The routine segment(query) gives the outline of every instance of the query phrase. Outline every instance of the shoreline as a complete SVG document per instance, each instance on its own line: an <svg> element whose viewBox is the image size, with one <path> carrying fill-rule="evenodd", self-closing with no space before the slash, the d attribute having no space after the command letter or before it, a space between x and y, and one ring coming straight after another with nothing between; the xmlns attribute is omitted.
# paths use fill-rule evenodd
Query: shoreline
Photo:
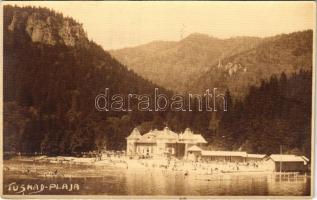
<svg viewBox="0 0 317 200"><path fill-rule="evenodd" d="M85 168L89 169L93 172L97 172L106 168L119 168L126 171L126 173L159 173L157 172L166 173L179 173L185 176L194 175L202 175L206 176L223 175L221 176L230 175L278 175L279 173L266 168L265 164L261 165L257 168L248 166L244 163L213 163L193 162L181 160L176 160L169 161L166 159L130 159L126 156L114 157L109 157L98 160L94 158L86 158L70 157L58 156L54 157L42 156L33 156L27 157L14 157L4 161L3 165L4 167L4 172L9 171L21 172L26 174L30 173L37 174L37 176L50 177L59 176L58 172L61 171L63 177L67 177L72 168ZM281 175L296 176L301 174L298 172L282 172ZM46 169L45 164L52 165L52 170ZM304 176L310 176L310 172L306 172ZM77 177L77 175L71 173L70 177ZM93 175L93 177L99 177L99 175ZM56 168L54 172L53 168Z"/></svg>
<svg viewBox="0 0 317 200"><path fill-rule="evenodd" d="M128 160L129 165L127 169L124 162L104 160L95 162L91 162L92 159L88 158L81 159L85 164L79 163L73 164L43 162L38 160L34 161L31 159L16 159L5 160L3 166L11 169L4 169L3 176L6 189L11 182L18 185L31 184L80 184L81 190L79 193L83 193L94 191L103 194L113 193L128 194L142 194L154 192L153 194L173 194L177 192L173 186L177 183L186 190L184 194L196 194L198 188L201 186L208 188L215 188L211 191L205 189L203 194L214 194L221 193L225 190L236 186L237 181L251 193L255 192L247 185L254 184L256 193L262 193L259 189L263 186L269 186L272 191L271 193L276 195L274 188L276 184L293 188L294 187L298 188L305 187L310 183L311 177L289 173L281 176L277 173L273 172L264 172L256 171L248 172L244 171L223 173L224 172L210 174L200 168L196 170L190 170L186 176L184 170L178 167L174 171L173 168L153 167L149 162L154 160ZM56 157L50 157L49 159L55 161ZM147 187L139 192L138 188ZM126 188L119 191L115 188ZM300 194L306 192L301 190ZM221 184L222 188L217 189ZM53 174L56 169L57 174ZM236 194L236 190L231 194Z"/></svg>

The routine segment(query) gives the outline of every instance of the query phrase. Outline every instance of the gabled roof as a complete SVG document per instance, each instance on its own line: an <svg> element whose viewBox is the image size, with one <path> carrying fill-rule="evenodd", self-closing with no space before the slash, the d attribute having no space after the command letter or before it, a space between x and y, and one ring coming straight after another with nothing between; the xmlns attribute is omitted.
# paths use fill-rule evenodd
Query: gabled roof
<svg viewBox="0 0 317 200"><path fill-rule="evenodd" d="M195 145L193 146L192 146L187 150L192 152L195 151L200 151L201 153L202 149Z"/></svg>
<svg viewBox="0 0 317 200"><path fill-rule="evenodd" d="M278 154L273 154L271 155L270 156L270 157L273 161L278 162L308 162L309 160L309 159L303 156L290 155Z"/></svg>
<svg viewBox="0 0 317 200"><path fill-rule="evenodd" d="M134 128L130 135L126 138L129 139L137 139L141 138L141 135L138 129L136 128Z"/></svg>
<svg viewBox="0 0 317 200"><path fill-rule="evenodd" d="M194 136L196 143L207 143L207 141L201 136L203 135L198 134L194 134Z"/></svg>
<svg viewBox="0 0 317 200"><path fill-rule="evenodd" d="M182 139L184 140L189 139L193 139L193 135L194 135L190 128L186 128L183 134L180 134Z"/></svg>
<svg viewBox="0 0 317 200"><path fill-rule="evenodd" d="M247 155L247 153L246 152L232 151L202 151L202 156L235 156L246 157Z"/></svg>
<svg viewBox="0 0 317 200"><path fill-rule="evenodd" d="M186 128L183 134L180 134L179 137L180 140L185 142L186 143L207 143L207 141L202 137L203 136L199 134L195 134L188 128Z"/></svg>
<svg viewBox="0 0 317 200"><path fill-rule="evenodd" d="M174 132L167 127L166 127L162 130L157 130L157 129L149 131L149 132L143 135L141 135L139 131L136 127L132 132L127 138L128 139L133 139L137 140L137 143L156 143L156 140L166 140L167 143L177 143L175 142L183 143L187 143L198 144L207 143L207 142L203 137L202 135L198 134L193 134L191 130L188 127L183 134L178 134Z"/></svg>
<svg viewBox="0 0 317 200"><path fill-rule="evenodd" d="M147 133L141 136L141 138L136 142L141 143L156 143L156 133L153 131L151 131Z"/></svg>
<svg viewBox="0 0 317 200"><path fill-rule="evenodd" d="M172 131L167 127L166 127L161 131L156 131L156 136L157 134L156 138L158 139L161 139L178 140L178 134Z"/></svg>
<svg viewBox="0 0 317 200"><path fill-rule="evenodd" d="M262 158L266 157L266 154L247 154L247 157L250 158L258 158L262 159Z"/></svg>

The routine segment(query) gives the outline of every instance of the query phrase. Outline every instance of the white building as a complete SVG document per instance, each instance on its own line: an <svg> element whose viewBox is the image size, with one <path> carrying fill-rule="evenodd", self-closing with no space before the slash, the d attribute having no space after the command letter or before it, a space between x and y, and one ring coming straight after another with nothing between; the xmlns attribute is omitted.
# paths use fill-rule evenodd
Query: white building
<svg viewBox="0 0 317 200"><path fill-rule="evenodd" d="M195 134L188 128L182 133L178 134L172 131L167 127L162 130L152 130L149 132L141 135L139 131L136 127L132 132L127 138L127 155L132 156L160 157L161 156L173 156L181 158L187 155L188 148L194 145L198 145L199 146L207 143L205 139L199 134Z"/></svg>
<svg viewBox="0 0 317 200"><path fill-rule="evenodd" d="M188 149L188 154L187 159L195 161L203 160L206 161L215 161L220 162L218 161L227 162L245 162L247 155L247 153L246 152L236 151L213 151L203 150L197 146L192 146L192 147Z"/></svg>

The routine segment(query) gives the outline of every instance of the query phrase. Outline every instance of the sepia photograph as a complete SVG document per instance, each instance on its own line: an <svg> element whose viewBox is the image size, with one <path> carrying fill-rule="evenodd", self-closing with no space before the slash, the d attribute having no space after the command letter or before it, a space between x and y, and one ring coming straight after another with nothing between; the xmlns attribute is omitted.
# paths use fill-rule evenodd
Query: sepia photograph
<svg viewBox="0 0 317 200"><path fill-rule="evenodd" d="M1 3L2 15L2 107L2 150L1 189L3 198L157 198L259 198L309 198L314 195L315 59L316 3L311 1L95 1L6 1Z"/></svg>

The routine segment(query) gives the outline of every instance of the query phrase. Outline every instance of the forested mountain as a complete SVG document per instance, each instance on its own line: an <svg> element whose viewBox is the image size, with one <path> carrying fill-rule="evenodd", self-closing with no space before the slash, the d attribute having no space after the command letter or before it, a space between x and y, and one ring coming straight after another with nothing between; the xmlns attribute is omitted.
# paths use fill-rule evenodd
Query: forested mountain
<svg viewBox="0 0 317 200"><path fill-rule="evenodd" d="M255 85L259 85L261 79L267 79L272 75L284 72L289 74L300 69L311 70L312 66L312 43L313 35L311 30L296 32L289 34L284 34L262 39L249 37L240 37L221 40L201 34L193 34L178 42L156 42L132 48L127 48L109 52L117 59L128 66L140 75L149 79L158 84L176 91L201 92L211 88L216 88L229 89L234 97L243 97L247 92L249 86Z"/></svg>
<svg viewBox="0 0 317 200"><path fill-rule="evenodd" d="M311 155L311 141L312 93L312 71L301 71L292 73L288 78L284 72L278 76L273 75L266 81L262 80L259 87L252 86L244 99L235 101L229 101L229 111L223 114L220 122L219 135L214 137L211 146L214 148L218 146L227 148L245 150L249 152L260 153L279 153L281 144L284 153Z"/></svg>
<svg viewBox="0 0 317 200"><path fill-rule="evenodd" d="M313 33L310 29L307 31L296 32L289 34L284 34L264 39L254 48L222 59L220 63L209 68L208 71L200 76L192 82L189 91L202 91L207 90L204 88L215 87L229 89L234 97L241 97L245 95L250 86L259 85L261 80L270 78L270 76L279 74L283 72L288 75L301 69L306 70L312 70L312 55Z"/></svg>
<svg viewBox="0 0 317 200"><path fill-rule="evenodd" d="M140 75L166 88L171 89L177 92L183 92L187 91L191 84L195 79L208 71L212 67L218 63L219 59L239 53L250 49L257 45L260 41L260 38L250 37L237 37L224 40L197 33L194 33L178 42L157 41L147 44L135 47L109 51L113 56Z"/></svg>
<svg viewBox="0 0 317 200"><path fill-rule="evenodd" d="M4 37L4 124L4 152L40 152L50 155L73 155L84 151L99 150L103 148L120 150L125 149L126 138L135 126L143 133L155 128L162 129L167 125L175 132L181 132L188 128L203 135L210 143L209 149L244 150L256 153L279 153L279 145L283 145L284 151L293 152L310 156L312 75L311 70L312 57L311 52L311 31L300 32L261 40L254 38L234 38L229 41L224 41L197 34L191 36L179 42L154 42L141 52L136 51L135 56L150 54L162 55L159 62L156 57L151 58L157 63L157 69L163 70L159 78L170 77L169 73L173 74L172 81L178 82L184 75L176 75L171 68L159 68L160 61L165 66L170 51L176 56L169 64L175 64L177 69L182 65L187 67L187 74L191 70L196 70L195 63L200 63L202 67L192 74L203 76L216 68L231 79L243 81L250 77L254 78L248 84L259 82L245 91L243 98L234 98L235 89L230 87L226 93L228 104L228 112L197 111L196 101L192 112L175 112L169 110L160 112L124 111L98 112L95 107L95 97L109 88L110 94L148 94L153 95L155 87L170 97L173 93L145 79L119 62L94 42L88 40L82 25L72 19L45 8L4 6L4 21L3 25ZM212 44L219 42L218 51L208 47L204 50L199 50L207 40ZM210 88L216 86L207 78L198 85ZM189 50L191 54L186 66L183 61ZM223 58L218 69L218 59L223 56ZM266 53L271 47L274 55ZM152 64L149 69L157 70ZM228 81L220 76L218 80ZM169 49L164 57L164 49ZM203 38L201 42L197 44L198 39ZM237 63L229 66L228 62ZM261 81L260 77L269 78ZM138 106L133 101L131 106ZM219 49L223 49L223 53L219 53ZM200 69L205 73L198 73ZM248 55L244 61L244 55ZM236 54L231 52L241 52ZM269 60L268 55L272 56Z"/></svg>
<svg viewBox="0 0 317 200"><path fill-rule="evenodd" d="M109 88L111 93L127 95L128 93L137 94L152 94L156 85L142 78L121 64L94 42L88 40L82 26L71 18L65 18L59 14L44 8L21 7L4 6L4 13L4 147L5 151L10 151L60 153L69 153L92 150L107 143L108 148L122 149L125 144L125 138L135 126L146 120L152 120L154 113L138 112L98 112L95 107L94 98L101 93L105 93L105 88ZM169 93L165 90L160 88L160 92Z"/></svg>

